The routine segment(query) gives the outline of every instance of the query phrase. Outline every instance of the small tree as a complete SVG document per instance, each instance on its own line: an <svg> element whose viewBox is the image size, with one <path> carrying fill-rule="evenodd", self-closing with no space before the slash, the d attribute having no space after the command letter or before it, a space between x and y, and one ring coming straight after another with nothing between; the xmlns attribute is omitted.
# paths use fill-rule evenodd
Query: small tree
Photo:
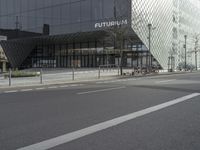
<svg viewBox="0 0 200 150"><path fill-rule="evenodd" d="M123 74L124 56L124 52L127 50L124 48L124 44L125 40L130 43L134 43L135 41L135 37L134 39L131 33L133 33L133 29L135 30L138 30L140 27L140 23L142 22L142 18L141 15L143 14L139 14L135 15L135 17L130 19L128 24L127 25L127 26L120 25L118 26L114 26L103 29L109 34L108 39L105 40L108 42L114 43L114 48L115 50L119 50L121 60L120 67L120 73L121 75ZM120 8L120 11L116 11L118 10L116 4L117 4L117 0L115 0L114 3L114 19L117 20L121 19L125 16L124 15L119 13L126 11L127 8L125 7ZM131 0L125 0L128 2ZM131 29L132 27L134 28L132 29ZM121 6L123 6L122 4ZM120 7L119 5L118 7ZM136 36L135 34L134 36ZM132 10L131 11L132 13Z"/></svg>

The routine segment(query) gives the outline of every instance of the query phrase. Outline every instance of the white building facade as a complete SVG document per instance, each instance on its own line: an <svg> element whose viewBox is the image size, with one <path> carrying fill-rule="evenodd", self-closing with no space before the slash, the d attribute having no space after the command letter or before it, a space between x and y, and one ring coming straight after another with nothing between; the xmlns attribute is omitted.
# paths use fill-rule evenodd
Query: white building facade
<svg viewBox="0 0 200 150"><path fill-rule="evenodd" d="M164 69L172 68L175 70L179 64L185 62L185 35L187 36L186 43L186 60L187 64L195 65L195 51L198 51L197 44L195 50L195 37L197 38L200 33L200 0L147 0L149 1L143 0L132 0L132 27L133 29L148 48L151 46L150 50L152 54L157 60ZM197 62L199 68L200 66L200 52L197 52L198 57ZM149 31L148 23L152 25L152 27ZM149 45L149 33L150 32L151 43Z"/></svg>

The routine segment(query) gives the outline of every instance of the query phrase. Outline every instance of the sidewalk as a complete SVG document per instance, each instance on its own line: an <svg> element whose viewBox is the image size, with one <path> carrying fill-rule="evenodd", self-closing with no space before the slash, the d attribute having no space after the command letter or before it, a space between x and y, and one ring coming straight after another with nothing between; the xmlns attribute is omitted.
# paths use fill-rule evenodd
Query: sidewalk
<svg viewBox="0 0 200 150"><path fill-rule="evenodd" d="M40 86L51 85L68 84L86 82L92 82L106 80L110 80L122 78L137 77L143 77L158 76L167 75L180 74L191 73L189 72L185 72L159 73L147 74L145 75L137 74L133 76L129 75L123 76L119 76L119 70L117 69L102 69L100 73L100 79L99 76L99 70L97 69L76 69L74 73L74 81L73 78L73 74L71 70L72 69L67 69L53 70L49 69L51 70L44 70L43 73L43 82L41 85L40 80L40 76L36 77L16 78L12 78L12 86L9 86L9 79L4 79L4 77L0 75L0 89L7 88L23 87ZM131 69L125 69L122 71L127 72L131 72ZM38 70L27 70L30 71L40 71Z"/></svg>
<svg viewBox="0 0 200 150"><path fill-rule="evenodd" d="M76 69L73 76L73 73L71 69L65 69L61 70L54 70L56 71L50 70L43 70L42 81L43 79L43 84L40 83L41 79L41 77L39 76L35 77L17 78L12 78L11 82L12 84L11 88L12 87L17 87L36 86L40 86L58 84L71 83L86 82L100 80L102 80L110 79L119 77L118 74L119 73L118 69L101 69L100 74L100 79L99 78L99 70L95 69ZM2 75L0 78L0 88L9 88L9 81L8 77L6 80ZM39 72L39 70L27 70L30 71L35 71ZM73 79L74 77L74 81Z"/></svg>

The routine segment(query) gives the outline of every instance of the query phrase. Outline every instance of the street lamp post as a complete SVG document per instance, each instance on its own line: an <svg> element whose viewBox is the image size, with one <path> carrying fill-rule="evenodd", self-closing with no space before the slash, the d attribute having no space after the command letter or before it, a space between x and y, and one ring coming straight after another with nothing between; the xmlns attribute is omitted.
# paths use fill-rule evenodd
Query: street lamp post
<svg viewBox="0 0 200 150"><path fill-rule="evenodd" d="M187 63L187 35L184 35L185 41L185 46L184 44L185 52L185 69L186 71Z"/></svg>
<svg viewBox="0 0 200 150"><path fill-rule="evenodd" d="M152 24L148 24L149 36L148 37L149 43L148 41L149 45L149 56L150 54L149 61L149 66L150 68L148 69L151 69L151 60L152 62L151 57L151 34Z"/></svg>
<svg viewBox="0 0 200 150"><path fill-rule="evenodd" d="M148 38L149 48L149 54L150 56L149 61L146 62L149 62L150 71L152 68L152 62L153 62L151 54L151 36L152 30L155 30L156 28L157 27L152 27L152 25L150 22L148 25L149 34Z"/></svg>
<svg viewBox="0 0 200 150"><path fill-rule="evenodd" d="M198 70L197 59L197 50L195 50L195 66L196 72Z"/></svg>
<svg viewBox="0 0 200 150"><path fill-rule="evenodd" d="M123 75L123 60L124 62L123 57L124 59L123 53L123 49L124 43L123 38L124 40L123 34L120 33L122 32L115 34L114 39L114 48L118 46L116 46L117 42L121 43L119 44L120 46L120 56L121 60L120 65L120 74ZM117 19L117 2L118 1L114 0L114 16L115 22ZM120 26L119 26L120 28L122 27ZM117 29L117 26L116 27ZM118 40L120 41L117 41Z"/></svg>
<svg viewBox="0 0 200 150"><path fill-rule="evenodd" d="M195 50L194 48L195 56L195 68L197 72L198 69L197 59L198 45L198 41L195 41Z"/></svg>

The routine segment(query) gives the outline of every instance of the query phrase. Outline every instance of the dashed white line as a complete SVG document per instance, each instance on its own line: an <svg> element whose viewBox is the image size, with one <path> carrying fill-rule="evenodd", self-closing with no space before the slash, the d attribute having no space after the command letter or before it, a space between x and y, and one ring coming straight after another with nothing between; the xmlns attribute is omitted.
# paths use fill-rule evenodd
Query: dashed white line
<svg viewBox="0 0 200 150"><path fill-rule="evenodd" d="M101 131L107 129L111 128L124 123L149 114L166 108L177 104L185 101L189 100L198 96L200 96L200 93L195 93L179 98L175 99L171 101L164 103L151 107L145 109L126 115L103 122L86 128L76 131L59 136L48 140L25 147L17 149L18 150L47 150L55 147L81 138L87 136Z"/></svg>
<svg viewBox="0 0 200 150"><path fill-rule="evenodd" d="M2 92L7 94L8 93L15 93L19 91L17 90L13 90L11 91L6 91Z"/></svg>
<svg viewBox="0 0 200 150"><path fill-rule="evenodd" d="M44 90L46 88L43 87L41 88L35 88L35 90Z"/></svg>
<svg viewBox="0 0 200 150"><path fill-rule="evenodd" d="M43 87L31 89L26 89L16 90L4 91L1 93L0 94L5 93L5 94L8 93L13 93L22 92L26 92L35 90L39 90L52 89L63 88L72 87L76 87L84 85L82 84L74 84L70 85L57 86Z"/></svg>
<svg viewBox="0 0 200 150"><path fill-rule="evenodd" d="M66 85L62 86L58 86L61 88L65 88L69 87L69 85Z"/></svg>
<svg viewBox="0 0 200 150"><path fill-rule="evenodd" d="M44 87L40 87L32 89L26 89L16 90L4 91L3 90L0 94L6 93L4 94L10 93L25 92L37 90L53 89L61 88L74 87L83 86L83 84L71 84L73 85L69 85L57 86Z"/></svg>
<svg viewBox="0 0 200 150"><path fill-rule="evenodd" d="M158 81L156 82L157 84L161 83L165 83L175 81L177 79L172 79L174 80L168 80Z"/></svg>
<svg viewBox="0 0 200 150"><path fill-rule="evenodd" d="M69 85L72 87L80 86L77 84L71 84L73 85Z"/></svg>
<svg viewBox="0 0 200 150"><path fill-rule="evenodd" d="M123 89L127 87L123 86L122 87L118 87L112 88L103 89L91 91L89 91L77 93L78 95L89 94L101 92L104 92L109 91Z"/></svg>
<svg viewBox="0 0 200 150"><path fill-rule="evenodd" d="M52 87L48 87L48 89L55 89L59 87L56 86L50 86Z"/></svg>
<svg viewBox="0 0 200 150"><path fill-rule="evenodd" d="M25 92L32 91L34 89L21 89L20 92Z"/></svg>

